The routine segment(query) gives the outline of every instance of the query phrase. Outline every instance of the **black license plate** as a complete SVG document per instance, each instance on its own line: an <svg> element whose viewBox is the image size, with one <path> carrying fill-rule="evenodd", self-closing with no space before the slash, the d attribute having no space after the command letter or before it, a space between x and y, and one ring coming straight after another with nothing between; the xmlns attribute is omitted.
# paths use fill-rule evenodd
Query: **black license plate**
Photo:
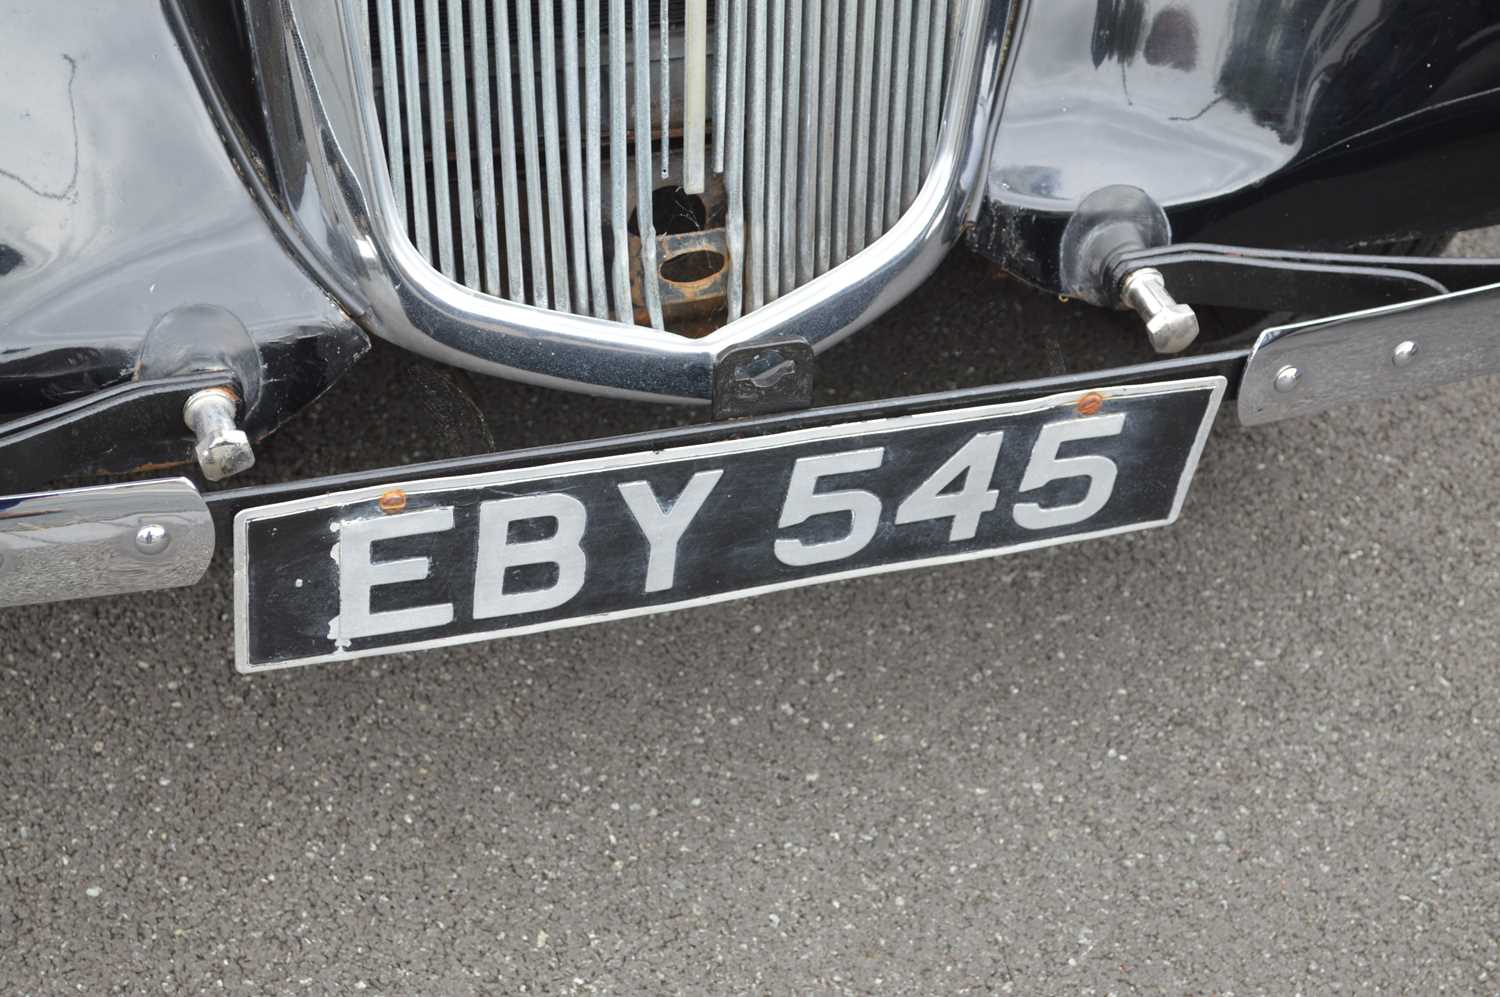
<svg viewBox="0 0 1500 997"><path fill-rule="evenodd" d="M236 658L239 671L248 672L447 645L701 605L836 579L982 557L1170 524L1176 519L1225 388L1224 377L1075 391L1030 401L983 405L790 431L749 438L353 490L241 511L235 521Z"/></svg>

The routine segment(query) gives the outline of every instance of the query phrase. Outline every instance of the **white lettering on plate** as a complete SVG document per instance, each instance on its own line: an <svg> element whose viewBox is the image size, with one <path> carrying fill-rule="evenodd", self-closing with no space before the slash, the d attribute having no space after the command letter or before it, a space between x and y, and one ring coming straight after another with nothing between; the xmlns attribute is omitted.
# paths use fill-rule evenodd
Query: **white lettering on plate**
<svg viewBox="0 0 1500 997"><path fill-rule="evenodd" d="M696 472L676 499L664 508L650 483L644 480L620 483L617 487L649 544L649 556L644 591L648 593L672 588L675 580L675 567L680 540L723 474L721 469Z"/></svg>
<svg viewBox="0 0 1500 997"><path fill-rule="evenodd" d="M375 541L451 530L454 522L452 507L440 507L375 518L344 521L338 526L334 554L338 566L340 614L330 623L330 637L343 649L352 639L439 626L453 621L454 611L451 602L376 612L370 610L371 590L378 586L426 579L430 570L430 558L415 557L384 561L372 561L371 546Z"/></svg>
<svg viewBox="0 0 1500 997"><path fill-rule="evenodd" d="M860 552L877 532L882 507L880 499L873 493L863 490L842 490L816 491L820 477L873 470L880 466L884 457L884 448L876 447L832 454L800 458L795 462L779 521L781 529L797 525L816 515L845 512L850 518L849 532L841 538L818 543L807 543L799 539L783 538L774 540L773 551L778 560L787 565L803 566L839 560Z"/></svg>
<svg viewBox="0 0 1500 997"><path fill-rule="evenodd" d="M579 500L566 494L550 493L482 502L480 506L478 542L474 588L473 616L475 620L549 610L570 601L582 589L586 574L586 557L581 545L587 521L587 510ZM511 567L555 563L558 577L550 587L517 592L505 592L505 573ZM552 536L533 541L511 542L508 535L512 522L551 518L557 523Z"/></svg>

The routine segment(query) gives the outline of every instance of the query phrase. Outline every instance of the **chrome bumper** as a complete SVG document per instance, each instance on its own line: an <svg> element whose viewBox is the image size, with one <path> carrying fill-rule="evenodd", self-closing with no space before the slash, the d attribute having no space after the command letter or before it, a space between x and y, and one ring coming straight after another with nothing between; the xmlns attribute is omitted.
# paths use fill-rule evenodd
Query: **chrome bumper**
<svg viewBox="0 0 1500 997"><path fill-rule="evenodd" d="M200 581L207 569L215 550L215 529L207 504L191 481L181 477L0 498L0 607L186 586Z"/></svg>
<svg viewBox="0 0 1500 997"><path fill-rule="evenodd" d="M189 480L177 478L0 498L0 607L189 585L202 578L215 551L215 517L221 525L239 510L368 485L383 485L506 468L520 468L872 417L924 411L960 396L972 403L1019 400L1102 384L1131 384L1210 374L1224 375L1237 387L1239 422L1254 425L1500 373L1500 330L1493 318L1500 309L1500 284L1266 331L1253 349L1160 360L1150 364L925 396L802 411L793 414L700 425L677 430L363 472L329 478L200 494Z"/></svg>

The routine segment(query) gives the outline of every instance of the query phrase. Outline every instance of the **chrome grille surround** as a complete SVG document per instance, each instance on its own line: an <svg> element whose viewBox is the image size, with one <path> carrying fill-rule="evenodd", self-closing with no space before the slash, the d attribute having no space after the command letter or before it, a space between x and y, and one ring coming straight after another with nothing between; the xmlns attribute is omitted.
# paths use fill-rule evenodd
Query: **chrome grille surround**
<svg viewBox="0 0 1500 997"><path fill-rule="evenodd" d="M406 212L407 233L432 266L460 284L496 297L623 322L688 332L734 319L844 261L850 246L815 260L816 231L833 223L812 208L821 169L833 170L832 157L820 155L852 131L856 184L839 192L853 206L854 247L879 237L913 201L938 135L923 128L926 106L940 104L954 13L970 0L733 0L731 24L711 24L706 0L618 0L608 5L609 59L600 38L602 0L583 0L587 30L580 59L579 0L365 0L360 34L377 94L382 136L396 204ZM737 91L712 124L721 133L733 106L735 131L749 130L749 150L737 144L730 171L707 163L707 99L711 85ZM802 81L806 75L811 109L822 99L821 61L827 61L829 98L842 78L861 95L859 122L803 115ZM628 53L628 83L607 93L614 120L627 119L635 148L606 146L594 122L619 51ZM842 16L879 35L878 55L819 44L825 8L832 25ZM671 190L676 180L675 198L697 209L676 211L673 221L695 214L678 240L650 229L656 195ZM496 133L505 150L524 149L522 190L493 184ZM605 156L635 177L631 188L584 188L584 163L595 177ZM499 244L495 230L521 214L515 198L526 205L531 251ZM525 294L497 280L502 254L512 276L524 271ZM685 278L668 265L677 256L712 265ZM709 54L709 27L722 28L728 48ZM606 244L612 257L627 253L627 267L602 265ZM507 69L519 62L519 111ZM749 34L741 38L740 10L754 10ZM488 70L493 49L502 72L493 88ZM749 210L726 211L728 197L743 205L742 182ZM922 22L913 42L913 15L920 2ZM595 252L597 268L591 285L587 259ZM814 58L801 57L804 34ZM602 284L616 283L612 300Z"/></svg>
<svg viewBox="0 0 1500 997"><path fill-rule="evenodd" d="M837 195L853 168L839 149L833 149L834 169L823 169L827 154L820 148L817 183L798 188L812 203L811 218L834 216L827 271L698 339L597 318L591 302L588 314L569 314L500 298L451 280L431 265L407 232L407 213L397 200L367 58L365 7L355 0L279 0L265 4L247 1L281 191L303 236L310 265L333 277L343 299L364 305L362 320L373 332L429 358L489 374L574 390L646 399L701 403L711 400L714 365L725 351L796 336L821 351L867 323L918 285L954 243L969 212L1003 89L1004 50L1013 13L1007 0L967 0L956 32L939 128L928 106L921 127L937 131L929 167L907 211L863 248L855 224L845 261L833 266L839 240L838 214L852 214ZM855 97L846 77L838 80L836 99L823 71L817 112ZM713 162L724 152L726 177L733 169L741 131L728 127L722 143L715 134ZM825 226L796 244L811 240L815 269L823 254ZM503 137L499 137L502 194L509 185ZM728 119L735 119L736 86L726 96ZM746 32L730 32L732 59ZM732 1L726 4L736 24L745 7ZM517 231L504 207L507 245ZM610 163L611 186L618 187L619 171ZM540 210L539 198L531 200L527 213ZM585 49L592 35L584 23Z"/></svg>

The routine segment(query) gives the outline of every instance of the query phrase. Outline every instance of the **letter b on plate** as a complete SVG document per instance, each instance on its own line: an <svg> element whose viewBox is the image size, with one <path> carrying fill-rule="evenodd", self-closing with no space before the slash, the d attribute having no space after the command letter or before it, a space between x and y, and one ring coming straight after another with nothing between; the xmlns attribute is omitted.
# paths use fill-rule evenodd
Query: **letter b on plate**
<svg viewBox="0 0 1500 997"><path fill-rule="evenodd" d="M554 609L570 600L583 588L586 572L586 559L581 543L588 517L584 505L572 496L556 493L488 501L481 504L474 590L473 618L481 619ZM513 566L555 564L558 570L556 582L547 588L516 592L505 592L505 571ZM552 536L536 541L511 542L508 535L512 522L548 518L555 520L558 527Z"/></svg>

